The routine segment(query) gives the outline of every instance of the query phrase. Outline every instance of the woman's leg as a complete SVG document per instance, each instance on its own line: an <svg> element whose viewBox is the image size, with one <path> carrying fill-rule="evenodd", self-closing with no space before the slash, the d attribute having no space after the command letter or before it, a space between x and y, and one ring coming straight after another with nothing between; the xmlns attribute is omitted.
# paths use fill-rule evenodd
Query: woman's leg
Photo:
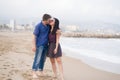
<svg viewBox="0 0 120 80"><path fill-rule="evenodd" d="M60 73L61 80L64 80L63 69L62 61L60 57L59 57L57 58L56 58L58 65Z"/></svg>
<svg viewBox="0 0 120 80"><path fill-rule="evenodd" d="M57 72L55 60L54 58L50 58L50 59L52 66L52 67L55 77L57 77Z"/></svg>

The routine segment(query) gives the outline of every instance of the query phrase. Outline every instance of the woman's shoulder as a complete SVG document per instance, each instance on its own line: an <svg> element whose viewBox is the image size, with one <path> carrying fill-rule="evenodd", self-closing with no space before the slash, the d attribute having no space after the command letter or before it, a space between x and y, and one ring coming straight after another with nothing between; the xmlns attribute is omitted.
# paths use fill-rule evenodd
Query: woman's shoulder
<svg viewBox="0 0 120 80"><path fill-rule="evenodd" d="M61 34L61 30L59 28L56 32L56 34L60 36Z"/></svg>
<svg viewBox="0 0 120 80"><path fill-rule="evenodd" d="M57 34L61 34L61 30L59 28L56 32Z"/></svg>

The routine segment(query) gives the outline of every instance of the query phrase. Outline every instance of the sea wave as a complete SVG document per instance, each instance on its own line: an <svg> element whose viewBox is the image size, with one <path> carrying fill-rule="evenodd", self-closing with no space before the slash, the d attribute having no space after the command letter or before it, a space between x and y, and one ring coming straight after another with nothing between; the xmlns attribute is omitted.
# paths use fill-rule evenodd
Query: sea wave
<svg viewBox="0 0 120 80"><path fill-rule="evenodd" d="M120 40L118 39L105 39L89 38L67 38L63 37L63 39L62 37L60 41L63 51L63 53L67 56L74 58L79 59L85 63L95 68L100 69L106 71L115 73L120 74L120 50L119 48L120 44Z"/></svg>

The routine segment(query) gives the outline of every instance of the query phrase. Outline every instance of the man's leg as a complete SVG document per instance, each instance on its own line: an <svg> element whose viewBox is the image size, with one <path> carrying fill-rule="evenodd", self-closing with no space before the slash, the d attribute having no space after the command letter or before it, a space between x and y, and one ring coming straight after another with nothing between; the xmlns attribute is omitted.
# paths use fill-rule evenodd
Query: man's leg
<svg viewBox="0 0 120 80"><path fill-rule="evenodd" d="M37 71L37 67L36 64L38 56L38 51L39 53L38 49L38 47L36 50L34 59L32 69L33 71Z"/></svg>
<svg viewBox="0 0 120 80"><path fill-rule="evenodd" d="M36 71L38 70L41 58L43 50L43 46L40 46L40 47L36 49L35 57L34 60L32 70L33 68L33 77L37 78L36 77Z"/></svg>
<svg viewBox="0 0 120 80"><path fill-rule="evenodd" d="M32 68L33 72L32 75L33 73L33 78L38 78L36 74L37 69L36 65L38 54L38 48L36 48L35 56L34 59Z"/></svg>
<svg viewBox="0 0 120 80"><path fill-rule="evenodd" d="M41 58L39 66L39 70L42 71L43 71L44 65L46 59L46 55L48 50L48 46L44 46L43 52Z"/></svg>

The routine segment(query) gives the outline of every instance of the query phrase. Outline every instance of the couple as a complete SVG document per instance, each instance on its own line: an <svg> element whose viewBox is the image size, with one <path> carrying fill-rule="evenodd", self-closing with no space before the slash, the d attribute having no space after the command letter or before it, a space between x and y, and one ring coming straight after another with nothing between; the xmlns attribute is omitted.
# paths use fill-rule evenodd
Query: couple
<svg viewBox="0 0 120 80"><path fill-rule="evenodd" d="M34 31L33 34L33 46L32 50L36 53L35 54L34 60L32 68L33 72L33 78L38 78L39 75L43 75L44 64L46 59L46 57L47 55L50 59L52 65L53 73L54 71L54 76L57 77L57 71L55 62L55 60L58 64L60 75L61 80L63 80L63 69L61 57L62 57L62 52L61 47L59 43L59 39L60 39L61 32L59 28L59 20L57 18L53 18L48 14L44 14L42 18L42 21L36 26Z"/></svg>

